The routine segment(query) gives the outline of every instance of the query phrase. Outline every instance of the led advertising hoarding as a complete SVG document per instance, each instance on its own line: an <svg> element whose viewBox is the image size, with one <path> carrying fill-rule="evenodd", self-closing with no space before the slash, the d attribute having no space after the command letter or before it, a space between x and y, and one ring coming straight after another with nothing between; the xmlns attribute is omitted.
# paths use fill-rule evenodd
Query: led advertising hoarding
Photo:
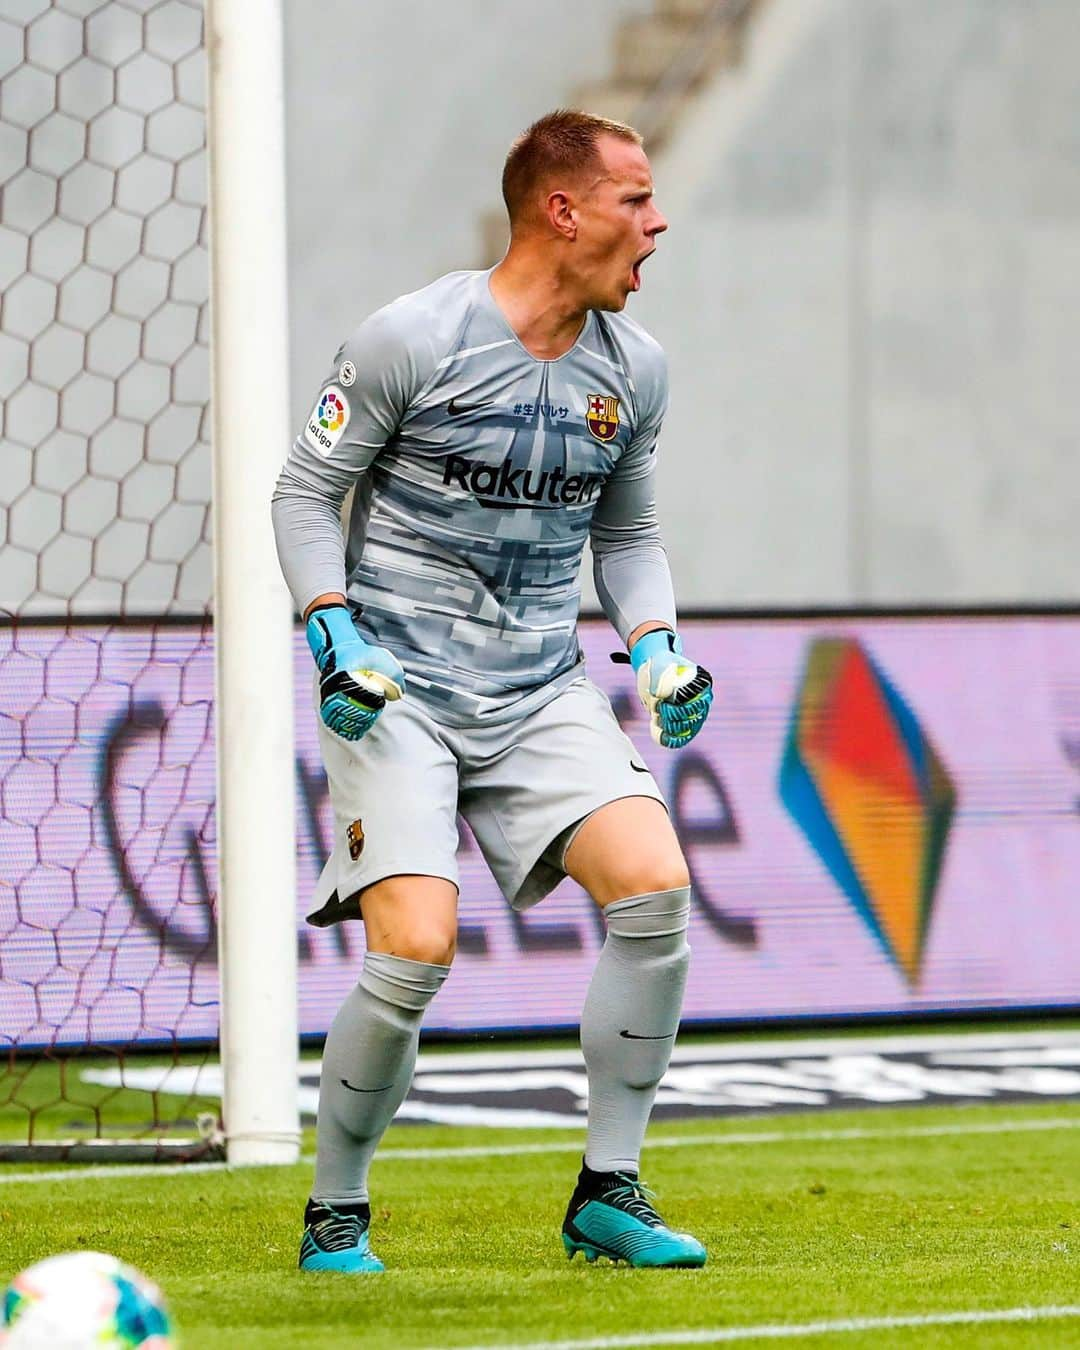
<svg viewBox="0 0 1080 1350"><path fill-rule="evenodd" d="M626 667L609 663L615 636L602 620L581 624L588 667L666 793L695 878L686 1019L700 1021L1064 1006L1080 1003L1075 957L1080 913L1080 616L687 620L685 649L714 672L718 696L705 731L682 752L653 746ZM0 713L4 774L0 787L0 1044L209 1038L217 1031L212 637L200 626L50 628L27 625L0 634ZM463 830L460 951L450 978L430 1009L427 1026L445 1030L557 1027L576 1023L603 932L590 901L568 880L536 909L515 915L499 895L471 837ZM310 705L311 657L296 633L298 833L297 912L302 1032L321 1034L357 975L364 947L359 923L319 931L303 924L333 826Z"/></svg>

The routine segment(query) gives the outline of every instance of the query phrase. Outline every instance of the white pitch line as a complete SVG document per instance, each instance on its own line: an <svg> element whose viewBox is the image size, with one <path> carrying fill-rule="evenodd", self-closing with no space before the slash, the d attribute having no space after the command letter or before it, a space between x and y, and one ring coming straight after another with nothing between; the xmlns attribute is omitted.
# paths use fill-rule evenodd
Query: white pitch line
<svg viewBox="0 0 1080 1350"><path fill-rule="evenodd" d="M866 1317L819 1321L800 1324L763 1324L542 1342L532 1341L471 1346L463 1350L617 1350L624 1347L656 1347L717 1344L762 1339L790 1339L818 1335L937 1326L1027 1322L1080 1317L1080 1305L1049 1306L993 1310L976 1310L901 1316Z"/></svg>
<svg viewBox="0 0 1080 1350"><path fill-rule="evenodd" d="M765 1131L653 1138L646 1140L646 1150L667 1148L817 1142L980 1135L1080 1129L1080 1115L1074 1119L1057 1118L931 1126L917 1126L887 1130L876 1130L857 1127L814 1131ZM581 1139L569 1141L516 1145L465 1146L446 1148L387 1148L375 1155L380 1162L390 1159L415 1160L442 1158L511 1156L582 1151Z"/></svg>
<svg viewBox="0 0 1080 1350"><path fill-rule="evenodd" d="M132 1164L94 1164L89 1166L73 1164L63 1168L46 1171L5 1174L0 1170L0 1184L22 1184L52 1181L109 1179L131 1176L163 1176L179 1174L195 1174L227 1170L227 1164L223 1162L159 1164L148 1163Z"/></svg>
<svg viewBox="0 0 1080 1350"><path fill-rule="evenodd" d="M688 1043L675 1046L671 1058L672 1064L835 1056L850 1054L892 1054L983 1050L1021 1050L1047 1046L1057 1048L1080 1047L1080 1029L1044 1031L960 1033L950 1032L849 1035L800 1039L761 1037L711 1044ZM584 1064L579 1048L568 1045L566 1049L528 1050L517 1047L509 1050L421 1051L417 1063L417 1074L458 1070L493 1071L504 1069L580 1066ZM301 1061L301 1071L318 1062Z"/></svg>
<svg viewBox="0 0 1080 1350"><path fill-rule="evenodd" d="M646 1141L647 1150L707 1146L723 1147L781 1143L821 1143L1040 1132L1080 1129L1080 1117L981 1122L878 1130L857 1127L814 1131L767 1131L661 1137ZM229 1164L222 1162L201 1163L97 1165L8 1174L0 1173L0 1185L135 1176L151 1177L229 1171ZM377 1162L520 1156L582 1152L581 1138L573 1140L532 1144L383 1149L375 1155ZM296 1166L314 1163L314 1155L303 1155Z"/></svg>

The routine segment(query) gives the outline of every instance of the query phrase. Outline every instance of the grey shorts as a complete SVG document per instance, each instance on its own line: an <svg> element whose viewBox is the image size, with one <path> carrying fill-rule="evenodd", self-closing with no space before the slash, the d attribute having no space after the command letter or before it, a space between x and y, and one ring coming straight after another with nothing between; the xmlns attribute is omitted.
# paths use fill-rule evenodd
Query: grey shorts
<svg viewBox="0 0 1080 1350"><path fill-rule="evenodd" d="M563 856L578 826L596 809L620 797L643 796L664 802L658 786L618 724L604 693L582 677L532 714L503 724L463 730L438 724L410 697L389 705L362 742L346 742L319 722L320 743L334 812L334 848L317 885L315 923L357 916L356 892L394 874L432 874L459 885L457 813L465 817L502 892L516 909L526 909L540 900L564 878Z"/></svg>

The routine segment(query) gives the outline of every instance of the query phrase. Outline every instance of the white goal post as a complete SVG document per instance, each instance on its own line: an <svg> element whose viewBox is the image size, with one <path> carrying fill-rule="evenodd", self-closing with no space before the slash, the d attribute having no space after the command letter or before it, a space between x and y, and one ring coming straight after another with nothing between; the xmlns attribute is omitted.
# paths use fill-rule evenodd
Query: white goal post
<svg viewBox="0 0 1080 1350"><path fill-rule="evenodd" d="M227 1159L232 1164L292 1163L299 1157L295 813L292 662L293 606L275 557L268 504L289 438L283 57L281 0L208 0L206 40L209 92L216 693L221 1033Z"/></svg>

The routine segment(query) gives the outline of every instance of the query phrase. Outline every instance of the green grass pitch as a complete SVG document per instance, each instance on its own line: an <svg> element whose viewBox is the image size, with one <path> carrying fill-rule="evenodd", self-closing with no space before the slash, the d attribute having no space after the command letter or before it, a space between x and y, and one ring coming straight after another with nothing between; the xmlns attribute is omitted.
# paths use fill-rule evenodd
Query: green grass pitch
<svg viewBox="0 0 1080 1350"><path fill-rule="evenodd" d="M36 1169L0 1168L0 1279L48 1253L85 1247L105 1249L139 1266L163 1285L187 1350L295 1347L454 1347L623 1338L620 1343L676 1344L679 1331L1080 1304L1080 1104L859 1111L657 1126L642 1170L666 1218L702 1237L710 1251L703 1271L651 1272L566 1260L558 1230L576 1169L580 1137L570 1133L393 1127L373 1171L373 1244L389 1268L383 1276L303 1276L295 1268L301 1210L311 1178L310 1163L283 1169L83 1176L73 1167L56 1179L11 1181ZM790 1339L801 1347L1080 1347L1080 1317L1062 1317L1030 1323L964 1324L801 1334ZM394 1157L394 1149L518 1146L562 1146L560 1150L490 1156Z"/></svg>

